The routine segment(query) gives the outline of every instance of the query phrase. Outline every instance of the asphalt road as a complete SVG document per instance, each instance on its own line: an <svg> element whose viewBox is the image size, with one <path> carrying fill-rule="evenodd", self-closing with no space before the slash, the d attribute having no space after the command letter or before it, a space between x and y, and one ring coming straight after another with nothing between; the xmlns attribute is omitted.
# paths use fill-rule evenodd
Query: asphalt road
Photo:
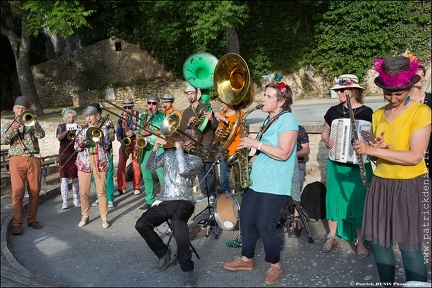
<svg viewBox="0 0 432 288"><path fill-rule="evenodd" d="M336 105L340 103L338 99L327 99L320 99L304 100L294 101L291 107L293 113L296 117L300 125L315 123L324 124L324 116L328 109L332 106ZM369 96L365 98L365 105L375 110L383 106L387 103L382 96ZM256 110L250 114L247 118L247 124L258 124L262 122L268 114L260 110ZM253 106L247 108L252 110Z"/></svg>

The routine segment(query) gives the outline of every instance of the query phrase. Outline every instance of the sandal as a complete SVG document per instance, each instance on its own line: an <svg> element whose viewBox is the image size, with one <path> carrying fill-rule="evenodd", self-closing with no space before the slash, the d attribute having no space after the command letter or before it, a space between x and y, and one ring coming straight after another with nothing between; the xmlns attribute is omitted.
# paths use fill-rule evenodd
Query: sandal
<svg viewBox="0 0 432 288"><path fill-rule="evenodd" d="M282 277L284 272L282 268L283 267L277 266L272 264L266 273L265 278L265 284L267 285L271 285L275 284L280 281L280 280Z"/></svg>
<svg viewBox="0 0 432 288"><path fill-rule="evenodd" d="M364 239L361 237L357 237L354 242L357 247L357 254L359 258L364 258L368 256L369 256L369 252L365 245L364 244Z"/></svg>
<svg viewBox="0 0 432 288"><path fill-rule="evenodd" d="M325 237L327 237L327 241L323 244L322 248L322 252L325 253L331 252L336 245L337 240L335 235L331 234L329 234Z"/></svg>
<svg viewBox="0 0 432 288"><path fill-rule="evenodd" d="M42 226L39 222L35 221L34 222L28 223L28 226L34 229L41 229L42 227Z"/></svg>

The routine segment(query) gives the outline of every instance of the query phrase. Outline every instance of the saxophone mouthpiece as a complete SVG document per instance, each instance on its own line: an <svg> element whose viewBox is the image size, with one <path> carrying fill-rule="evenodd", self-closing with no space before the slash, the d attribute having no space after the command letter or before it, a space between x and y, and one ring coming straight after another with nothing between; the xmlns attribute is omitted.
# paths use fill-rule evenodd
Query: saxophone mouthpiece
<svg viewBox="0 0 432 288"><path fill-rule="evenodd" d="M261 109L264 105L263 104L259 104L254 108L257 109Z"/></svg>

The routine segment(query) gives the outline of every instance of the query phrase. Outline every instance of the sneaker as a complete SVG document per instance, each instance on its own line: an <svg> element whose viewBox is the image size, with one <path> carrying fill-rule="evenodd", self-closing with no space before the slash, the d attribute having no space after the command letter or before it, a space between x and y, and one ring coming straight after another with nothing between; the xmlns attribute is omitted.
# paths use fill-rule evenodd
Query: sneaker
<svg viewBox="0 0 432 288"><path fill-rule="evenodd" d="M214 196L210 196L209 201L210 204L214 204L215 202L215 197Z"/></svg>
<svg viewBox="0 0 432 288"><path fill-rule="evenodd" d="M98 198L96 201L92 203L92 206L95 207L99 206Z"/></svg>
<svg viewBox="0 0 432 288"><path fill-rule="evenodd" d="M79 201L78 200L74 200L73 203L75 207L80 207L81 206Z"/></svg>
<svg viewBox="0 0 432 288"><path fill-rule="evenodd" d="M279 266L274 265L272 264L268 270L265 277L265 284L267 285L271 285L275 284L280 281L280 280L282 277L284 272L282 268Z"/></svg>
<svg viewBox="0 0 432 288"><path fill-rule="evenodd" d="M81 220L78 225L79 227L83 227L84 226L88 223L89 219L89 217L87 216L82 216Z"/></svg>
<svg viewBox="0 0 432 288"><path fill-rule="evenodd" d="M196 287L196 279L195 275L193 271L188 271L183 273L183 287Z"/></svg>
<svg viewBox="0 0 432 288"><path fill-rule="evenodd" d="M109 208L113 208L114 206L113 202L112 201L108 201L108 206Z"/></svg>
<svg viewBox="0 0 432 288"><path fill-rule="evenodd" d="M201 194L201 195L196 198L196 201L199 202L205 199L207 199L207 197Z"/></svg>
<svg viewBox="0 0 432 288"><path fill-rule="evenodd" d="M106 229L107 228L110 226L109 221L108 223L107 219L102 219L102 227Z"/></svg>
<svg viewBox="0 0 432 288"><path fill-rule="evenodd" d="M119 189L113 193L113 196L119 196L124 194L125 193L124 190L120 189Z"/></svg>
<svg viewBox="0 0 432 288"><path fill-rule="evenodd" d="M62 209L64 210L68 209L68 205L66 201L63 201L62 205Z"/></svg>
<svg viewBox="0 0 432 288"><path fill-rule="evenodd" d="M226 270L233 271L248 271L253 270L254 264L253 265L253 260L248 262L244 261L240 256L233 261L224 263L224 267Z"/></svg>
<svg viewBox="0 0 432 288"><path fill-rule="evenodd" d="M142 192L138 189L135 189L133 194L136 195L140 195L141 193Z"/></svg>

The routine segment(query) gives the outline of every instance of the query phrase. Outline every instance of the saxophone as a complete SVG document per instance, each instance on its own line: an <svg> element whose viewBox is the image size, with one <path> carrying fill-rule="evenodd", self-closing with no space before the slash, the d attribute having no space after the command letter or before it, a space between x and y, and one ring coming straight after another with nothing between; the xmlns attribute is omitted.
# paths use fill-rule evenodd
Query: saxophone
<svg viewBox="0 0 432 288"><path fill-rule="evenodd" d="M229 167L232 167L232 173L234 177L234 187L235 191L241 191L252 185L252 181L249 177L249 166L248 162L249 150L250 149L244 148L236 151L234 154L227 158L226 162ZM239 124L241 129L240 133L240 137L246 137L247 135L246 119L249 114L256 110L261 109L263 105L260 104L255 107L245 112Z"/></svg>
<svg viewBox="0 0 432 288"><path fill-rule="evenodd" d="M146 118L145 122L148 122L149 114L145 113L143 118L143 114L140 115L138 119L136 134L136 143L135 147L136 153L136 160L139 164L143 161L144 155L144 149L147 145L149 142L146 137L145 137L140 134L142 123L144 117Z"/></svg>
<svg viewBox="0 0 432 288"><path fill-rule="evenodd" d="M129 131L129 124L132 118L129 116L126 121L126 125L125 123L125 119L122 120L123 132L123 137L122 142L124 147L125 155L125 159L128 159L131 152L131 147L130 149L131 141L130 137L125 136L125 133Z"/></svg>

